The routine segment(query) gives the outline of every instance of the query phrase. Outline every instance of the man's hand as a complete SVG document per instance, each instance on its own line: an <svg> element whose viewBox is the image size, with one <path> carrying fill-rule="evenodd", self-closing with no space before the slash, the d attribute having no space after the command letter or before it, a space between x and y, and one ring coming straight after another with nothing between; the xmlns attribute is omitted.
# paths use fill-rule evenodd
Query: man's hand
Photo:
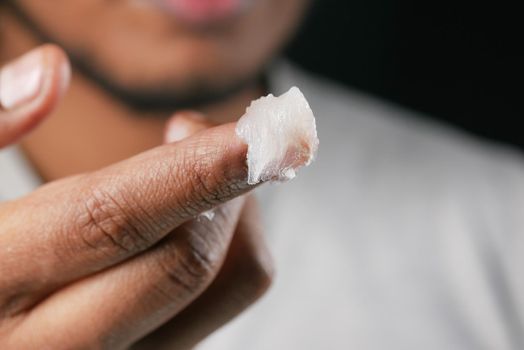
<svg viewBox="0 0 524 350"><path fill-rule="evenodd" d="M154 149L102 170L57 181L46 185L26 197L0 205L0 342L2 349L32 349L125 348L150 335L141 342L180 348L191 347L255 300L268 285L269 271L264 246L253 219L252 203L245 207L242 195L253 188L246 184L245 145L236 137L233 123L200 131L195 129L196 135ZM16 140L38 123L52 108L66 89L69 69L65 55L57 47L47 46L32 52L25 62L0 74L0 145L4 146ZM42 64L41 72L27 75L20 86L15 79L23 73L29 65ZM199 214L215 207L215 219L196 218Z"/></svg>

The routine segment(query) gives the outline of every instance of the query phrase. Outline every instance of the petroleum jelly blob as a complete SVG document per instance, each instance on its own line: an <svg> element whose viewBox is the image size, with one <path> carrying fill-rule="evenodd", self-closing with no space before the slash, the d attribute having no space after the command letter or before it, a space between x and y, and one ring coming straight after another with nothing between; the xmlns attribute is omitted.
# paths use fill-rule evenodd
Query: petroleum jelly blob
<svg viewBox="0 0 524 350"><path fill-rule="evenodd" d="M286 181L295 177L297 168L309 165L312 161L318 148L318 140L314 115L307 101L301 91L296 87L292 87L289 91L278 97L270 94L252 102L237 124L236 133L248 146L247 160L248 170L248 183L253 185L263 181Z"/></svg>

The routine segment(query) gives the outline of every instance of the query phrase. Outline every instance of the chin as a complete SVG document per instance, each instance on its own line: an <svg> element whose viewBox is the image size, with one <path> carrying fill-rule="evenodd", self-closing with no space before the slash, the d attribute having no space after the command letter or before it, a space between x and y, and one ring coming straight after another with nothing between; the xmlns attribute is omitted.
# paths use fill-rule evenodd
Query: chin
<svg viewBox="0 0 524 350"><path fill-rule="evenodd" d="M116 69L100 69L83 58L73 56L72 59L80 73L96 83L108 93L130 107L137 110L146 111L171 112L178 109L195 108L213 104L224 100L251 85L261 81L264 74L264 65L256 66L253 70L243 71L236 69L228 69L227 65L218 66L216 62L212 65L197 64L193 62L187 65L160 67L150 70L137 64L119 67L120 76L115 74Z"/></svg>
<svg viewBox="0 0 524 350"><path fill-rule="evenodd" d="M210 88L219 88L230 85L236 81L243 80L257 74L265 64L269 57L265 57L257 60L237 60L229 55L214 49L212 44L192 43L182 43L178 41L161 47L153 47L147 48L147 44L141 45L139 49L120 50L117 55L103 55L101 60L97 61L89 60L86 56L79 55L78 59L117 85L130 88L169 89L184 90L184 87L204 85Z"/></svg>

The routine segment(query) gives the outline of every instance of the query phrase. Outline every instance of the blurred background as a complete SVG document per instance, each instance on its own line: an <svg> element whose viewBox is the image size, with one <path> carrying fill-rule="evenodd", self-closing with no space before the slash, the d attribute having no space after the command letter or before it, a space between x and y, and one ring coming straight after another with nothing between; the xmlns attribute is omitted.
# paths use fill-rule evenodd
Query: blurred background
<svg viewBox="0 0 524 350"><path fill-rule="evenodd" d="M309 19L287 52L288 57L299 65L348 85L379 96L459 127L480 136L512 144L524 149L524 136L519 126L524 114L523 82L524 76L522 47L524 30L522 12L517 10L518 2L477 2L459 1L361 0L317 0Z"/></svg>

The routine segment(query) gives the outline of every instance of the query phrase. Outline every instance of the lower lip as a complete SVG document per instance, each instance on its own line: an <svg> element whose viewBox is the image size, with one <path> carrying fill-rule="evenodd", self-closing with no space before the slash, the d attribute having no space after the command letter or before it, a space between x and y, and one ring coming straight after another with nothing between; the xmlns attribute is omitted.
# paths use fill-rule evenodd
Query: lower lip
<svg viewBox="0 0 524 350"><path fill-rule="evenodd" d="M205 25L223 21L234 17L247 7L248 0L156 0L156 3L162 8L173 13L178 18L188 23L198 25Z"/></svg>

